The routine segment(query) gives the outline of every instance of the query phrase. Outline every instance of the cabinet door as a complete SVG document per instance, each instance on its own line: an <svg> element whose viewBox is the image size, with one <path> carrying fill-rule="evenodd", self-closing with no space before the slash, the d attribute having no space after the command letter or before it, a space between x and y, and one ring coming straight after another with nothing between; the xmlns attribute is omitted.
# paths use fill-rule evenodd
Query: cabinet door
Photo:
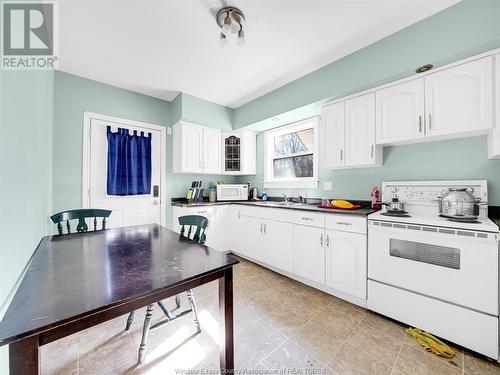
<svg viewBox="0 0 500 375"><path fill-rule="evenodd" d="M366 299L367 267L367 235L338 231L328 230L326 240L327 247L326 258L326 284L335 289L360 298Z"/></svg>
<svg viewBox="0 0 500 375"><path fill-rule="evenodd" d="M325 283L325 236L324 229L299 225L294 225L293 247L294 263L294 273L299 276L319 283Z"/></svg>
<svg viewBox="0 0 500 375"><path fill-rule="evenodd" d="M322 114L320 124L320 129L319 138L321 143L319 152L322 167L327 168L344 167L344 102L334 103L336 104L325 105L322 110Z"/></svg>
<svg viewBox="0 0 500 375"><path fill-rule="evenodd" d="M492 56L467 63L429 75L425 77L425 96L427 136L437 136L457 134L476 133L492 128L493 120L493 91Z"/></svg>
<svg viewBox="0 0 500 375"><path fill-rule="evenodd" d="M293 272L293 224L267 220L264 224L263 230L264 234L265 260L268 264L280 269L290 272Z"/></svg>
<svg viewBox="0 0 500 375"><path fill-rule="evenodd" d="M375 155L376 157L375 138L375 94L371 93L346 101L345 104L345 166L353 166L372 165L376 164Z"/></svg>
<svg viewBox="0 0 500 375"><path fill-rule="evenodd" d="M204 128L203 131L203 172L207 174L221 174L221 134L220 130Z"/></svg>
<svg viewBox="0 0 500 375"><path fill-rule="evenodd" d="M182 168L181 172L186 173L202 173L203 170L202 165L203 134L203 128L198 126L184 123L182 126L181 146L182 154L181 164Z"/></svg>
<svg viewBox="0 0 500 375"><path fill-rule="evenodd" d="M424 111L424 80L421 78L399 84L380 90L376 91L376 144L382 144L397 143L417 140L425 136Z"/></svg>
<svg viewBox="0 0 500 375"><path fill-rule="evenodd" d="M494 102L496 117L495 115L493 130L488 136L488 157L491 159L496 159L500 158L500 54L495 55L495 83L494 81L495 89L495 104Z"/></svg>
<svg viewBox="0 0 500 375"><path fill-rule="evenodd" d="M234 250L236 253L256 259L265 262L264 251L264 236L263 231L264 221L261 219L244 216L240 214L240 210L238 208L231 216L231 222L230 224L231 228L232 248L229 250Z"/></svg>

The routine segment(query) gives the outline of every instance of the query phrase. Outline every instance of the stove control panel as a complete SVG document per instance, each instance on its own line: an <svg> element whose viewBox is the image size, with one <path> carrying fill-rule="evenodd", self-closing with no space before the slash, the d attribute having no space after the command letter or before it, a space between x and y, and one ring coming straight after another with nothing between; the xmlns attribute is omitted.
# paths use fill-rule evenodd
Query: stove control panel
<svg viewBox="0 0 500 375"><path fill-rule="evenodd" d="M432 204L432 201L438 198L450 188L453 187L466 187L473 190L473 194L482 201L487 201L487 189L486 180L472 181L470 180L466 181L419 181L397 182L384 182L382 189L382 201L389 201L396 196L401 202L410 202L416 204Z"/></svg>

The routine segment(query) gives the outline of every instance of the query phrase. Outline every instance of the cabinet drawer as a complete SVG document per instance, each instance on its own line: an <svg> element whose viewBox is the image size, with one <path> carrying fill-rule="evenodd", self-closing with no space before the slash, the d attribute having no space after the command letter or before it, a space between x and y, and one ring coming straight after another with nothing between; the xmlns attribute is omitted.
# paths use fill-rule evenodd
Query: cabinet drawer
<svg viewBox="0 0 500 375"><path fill-rule="evenodd" d="M326 216L326 228L329 229L359 233L367 233L367 220L365 216L343 215L330 214Z"/></svg>
<svg viewBox="0 0 500 375"><path fill-rule="evenodd" d="M293 221L294 224L316 227L324 228L325 224L325 215L323 214L304 211L292 211L289 217L289 220Z"/></svg>

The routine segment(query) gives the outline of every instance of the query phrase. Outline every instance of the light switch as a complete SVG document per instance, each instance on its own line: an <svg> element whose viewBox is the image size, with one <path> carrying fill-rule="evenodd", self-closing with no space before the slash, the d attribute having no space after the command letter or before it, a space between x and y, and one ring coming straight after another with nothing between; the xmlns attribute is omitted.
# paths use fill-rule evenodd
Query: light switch
<svg viewBox="0 0 500 375"><path fill-rule="evenodd" d="M323 189L326 191L332 191L333 189L333 182L331 181L326 181L325 180Z"/></svg>

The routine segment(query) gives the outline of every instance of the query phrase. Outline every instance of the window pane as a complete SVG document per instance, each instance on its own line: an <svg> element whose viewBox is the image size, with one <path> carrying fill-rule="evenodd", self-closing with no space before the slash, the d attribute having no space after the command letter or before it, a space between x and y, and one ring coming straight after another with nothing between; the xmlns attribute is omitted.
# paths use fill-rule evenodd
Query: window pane
<svg viewBox="0 0 500 375"><path fill-rule="evenodd" d="M303 155L301 156L278 159L273 160L273 174L274 178L294 178L309 177L313 177L313 155Z"/></svg>
<svg viewBox="0 0 500 375"><path fill-rule="evenodd" d="M287 134L280 136L274 138L274 152L275 156L279 157L303 152L313 152L314 148L314 133L312 128L300 131Z"/></svg>

